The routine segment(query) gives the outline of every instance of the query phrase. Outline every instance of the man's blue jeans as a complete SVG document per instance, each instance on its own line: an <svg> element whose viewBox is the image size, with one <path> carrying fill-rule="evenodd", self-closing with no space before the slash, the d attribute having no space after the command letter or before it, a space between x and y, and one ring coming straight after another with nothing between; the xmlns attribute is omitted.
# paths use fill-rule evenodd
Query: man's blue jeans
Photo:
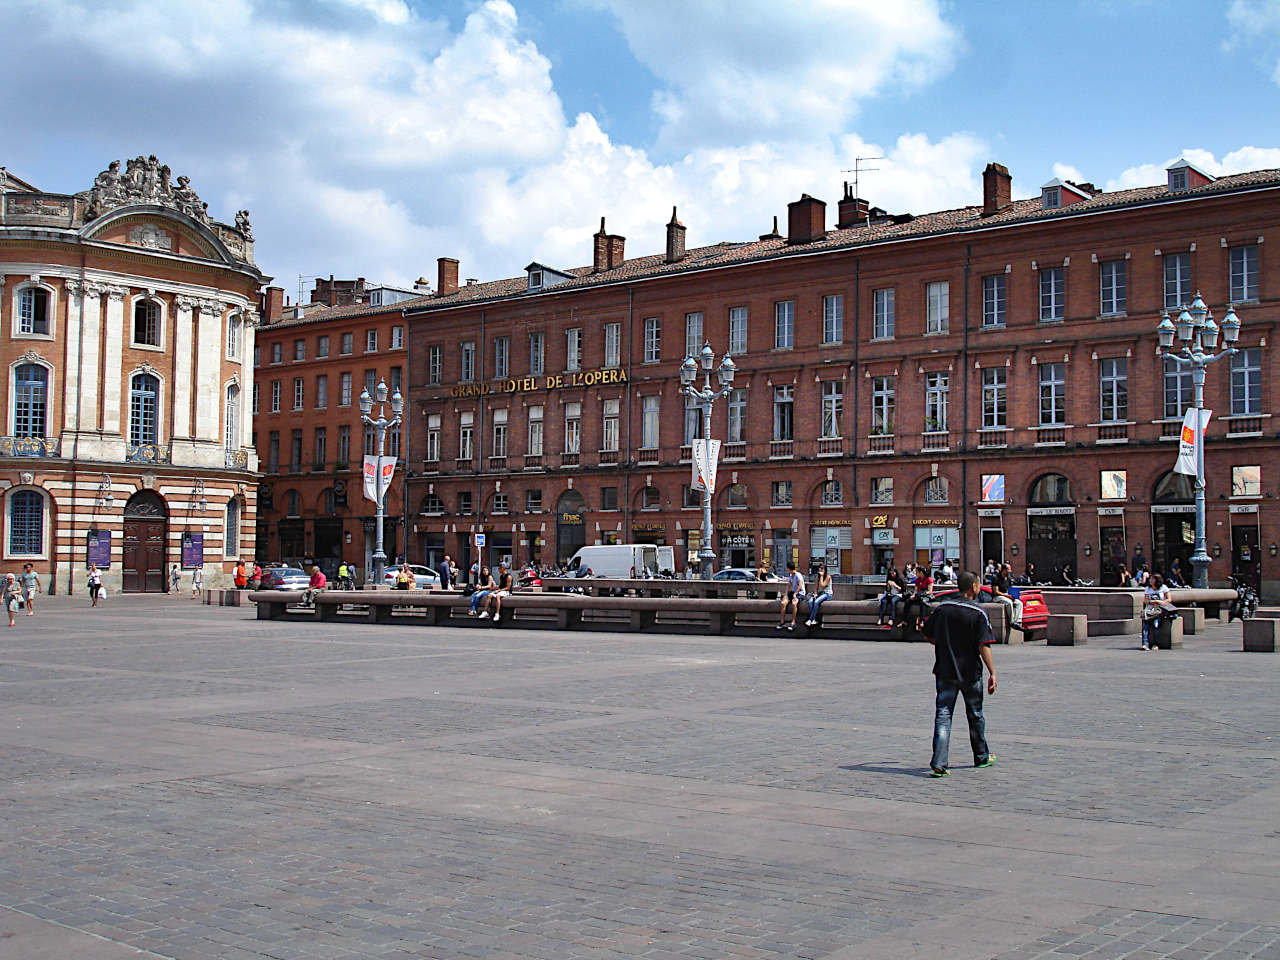
<svg viewBox="0 0 1280 960"><path fill-rule="evenodd" d="M955 704L959 695L963 695L975 765L985 762L989 756L989 750L985 735L985 719L983 713L983 678L971 683L960 683L936 678L937 697L931 768L940 770L948 768L949 746Z"/></svg>

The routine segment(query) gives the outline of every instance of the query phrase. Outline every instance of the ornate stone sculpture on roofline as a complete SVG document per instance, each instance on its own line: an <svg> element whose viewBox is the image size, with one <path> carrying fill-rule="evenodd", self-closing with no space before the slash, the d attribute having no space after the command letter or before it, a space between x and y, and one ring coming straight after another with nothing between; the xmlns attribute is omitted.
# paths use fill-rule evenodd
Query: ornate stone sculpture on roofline
<svg viewBox="0 0 1280 960"><path fill-rule="evenodd" d="M178 176L174 185L170 167L160 164L155 154L148 157L139 156L126 162L125 172L121 174L119 161L112 161L107 169L98 174L93 187L87 194L88 206L87 219L94 219L113 209L130 204L154 204L172 208L204 224L210 224L206 205L190 186L190 177ZM253 242L248 209L236 213L235 229L244 241Z"/></svg>

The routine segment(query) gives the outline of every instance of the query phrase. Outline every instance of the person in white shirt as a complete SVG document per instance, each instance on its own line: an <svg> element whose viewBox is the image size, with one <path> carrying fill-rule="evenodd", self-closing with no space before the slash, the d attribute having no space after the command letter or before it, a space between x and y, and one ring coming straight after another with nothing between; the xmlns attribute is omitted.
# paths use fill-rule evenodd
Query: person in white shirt
<svg viewBox="0 0 1280 960"><path fill-rule="evenodd" d="M805 594L805 582L803 577L799 572L794 561L789 561L787 565L788 573L788 585L787 592L781 603L780 621L776 628L781 631L784 627L788 630L794 631L798 612L798 604ZM788 610L790 614L790 623L787 622Z"/></svg>
<svg viewBox="0 0 1280 960"><path fill-rule="evenodd" d="M1171 615L1177 609L1169 599L1169 590L1160 574L1152 574L1144 590L1144 604L1142 614L1142 631L1141 650L1155 650L1158 646L1157 640L1161 625L1166 617Z"/></svg>

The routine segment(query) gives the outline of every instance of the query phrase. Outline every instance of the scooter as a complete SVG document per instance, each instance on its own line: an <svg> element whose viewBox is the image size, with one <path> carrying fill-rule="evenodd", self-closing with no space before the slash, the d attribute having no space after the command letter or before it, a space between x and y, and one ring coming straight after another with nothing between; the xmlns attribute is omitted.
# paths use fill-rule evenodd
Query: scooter
<svg viewBox="0 0 1280 960"><path fill-rule="evenodd" d="M1249 582L1243 578L1232 576L1230 581L1237 595L1229 613L1229 622L1238 618L1242 620L1252 619L1255 613L1259 603L1258 595Z"/></svg>

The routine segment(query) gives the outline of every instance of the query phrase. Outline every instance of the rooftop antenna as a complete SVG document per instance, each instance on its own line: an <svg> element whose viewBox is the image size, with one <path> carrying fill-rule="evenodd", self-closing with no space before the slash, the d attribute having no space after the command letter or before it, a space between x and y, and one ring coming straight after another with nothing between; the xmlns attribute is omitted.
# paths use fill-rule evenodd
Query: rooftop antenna
<svg viewBox="0 0 1280 960"><path fill-rule="evenodd" d="M859 186L860 172L875 172L881 168L876 168L863 166L863 164L868 162L887 159L883 156L875 156L873 157L855 157L855 164L854 168L841 170L842 173L853 173L854 196L860 199ZM868 226L870 222L869 211L866 218Z"/></svg>
<svg viewBox="0 0 1280 960"><path fill-rule="evenodd" d="M299 274L298 277L297 303L303 303L305 292L304 287L306 281L318 279L321 275L303 275Z"/></svg>

